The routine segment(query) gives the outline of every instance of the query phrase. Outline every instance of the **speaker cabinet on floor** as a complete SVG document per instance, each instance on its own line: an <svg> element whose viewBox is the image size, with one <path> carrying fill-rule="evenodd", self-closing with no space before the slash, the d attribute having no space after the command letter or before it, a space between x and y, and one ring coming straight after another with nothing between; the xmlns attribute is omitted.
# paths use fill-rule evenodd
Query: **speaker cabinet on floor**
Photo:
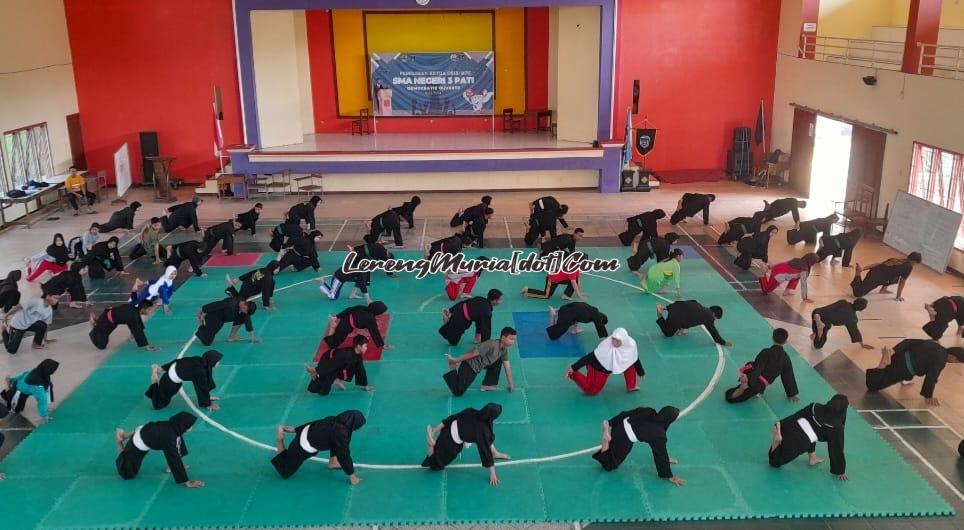
<svg viewBox="0 0 964 530"><path fill-rule="evenodd" d="M154 180L154 169L152 161L147 160L147 157L153 157L160 156L159 151L158 136L157 132L151 131L143 131L139 133L140 143L140 147L142 159L142 184L153 184Z"/></svg>

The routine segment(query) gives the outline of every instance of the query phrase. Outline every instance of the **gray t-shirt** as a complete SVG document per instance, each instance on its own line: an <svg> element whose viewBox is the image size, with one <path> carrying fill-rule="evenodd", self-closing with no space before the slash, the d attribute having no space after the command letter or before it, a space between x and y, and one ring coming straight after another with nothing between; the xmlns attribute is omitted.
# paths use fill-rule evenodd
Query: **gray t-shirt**
<svg viewBox="0 0 964 530"><path fill-rule="evenodd" d="M51 325L53 320L53 310L52 306L45 306L42 299L37 298L22 304L22 308L11 317L10 326L20 330L26 330L37 321L44 321L47 325Z"/></svg>
<svg viewBox="0 0 964 530"><path fill-rule="evenodd" d="M479 373L484 369L498 362L504 362L508 361L508 350L502 347L500 339L491 339L480 344L477 348L479 355L466 361L475 373Z"/></svg>

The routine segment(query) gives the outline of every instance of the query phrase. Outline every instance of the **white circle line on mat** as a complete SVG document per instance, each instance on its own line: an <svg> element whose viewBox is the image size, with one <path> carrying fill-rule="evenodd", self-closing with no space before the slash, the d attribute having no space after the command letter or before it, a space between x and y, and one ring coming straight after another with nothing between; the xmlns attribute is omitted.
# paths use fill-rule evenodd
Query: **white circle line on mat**
<svg viewBox="0 0 964 530"><path fill-rule="evenodd" d="M194 403L183 388L178 392L192 411L209 425L226 434L250 445L273 452L277 451L275 446L263 443L236 432L211 418ZM680 412L680 417L687 415L706 399L718 384L725 366L725 355L722 347L714 342L718 353L717 365L713 375L703 392ZM556 455L498 462L497 467L549 462L562 460L598 451L601 446L594 446L589 448ZM419 464L375 464L355 463L355 468L378 470L406 470L425 469ZM583 273L584 275L599 278L642 291L640 287L623 281L590 273ZM182 348L177 358L182 358L197 338L193 335ZM276 289L275 293L317 280L313 278ZM451 464L446 468L477 468L480 464ZM328 458L312 457L311 460L328 464ZM672 302L668 299L655 293L651 295L667 302ZM703 328L708 337L710 333ZM251 298L260 298L259 294Z"/></svg>

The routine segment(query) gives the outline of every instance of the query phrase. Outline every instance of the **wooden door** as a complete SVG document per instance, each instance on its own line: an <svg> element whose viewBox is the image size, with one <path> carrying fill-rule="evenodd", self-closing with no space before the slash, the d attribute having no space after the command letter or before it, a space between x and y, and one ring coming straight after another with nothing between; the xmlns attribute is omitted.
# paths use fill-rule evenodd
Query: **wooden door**
<svg viewBox="0 0 964 530"><path fill-rule="evenodd" d="M853 129L846 199L849 203L853 203L860 213L872 217L876 217L886 140L887 134L855 125Z"/></svg>
<svg viewBox="0 0 964 530"><path fill-rule="evenodd" d="M74 113L66 116L67 127L72 159L72 165L78 170L88 170L87 165L81 127L80 118L78 113Z"/></svg>
<svg viewBox="0 0 964 530"><path fill-rule="evenodd" d="M810 177L815 140L816 113L797 108L794 112L794 116L791 145L789 185L805 197L809 197L810 187Z"/></svg>

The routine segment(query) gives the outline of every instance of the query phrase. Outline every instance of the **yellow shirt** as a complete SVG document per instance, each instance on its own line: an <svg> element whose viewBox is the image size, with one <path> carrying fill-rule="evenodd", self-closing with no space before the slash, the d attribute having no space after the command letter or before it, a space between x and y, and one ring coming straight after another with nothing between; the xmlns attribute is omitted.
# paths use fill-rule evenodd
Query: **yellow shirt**
<svg viewBox="0 0 964 530"><path fill-rule="evenodd" d="M75 173L68 176L65 180L64 185L67 190L73 192L77 192L79 193L84 191L85 181L81 175Z"/></svg>

